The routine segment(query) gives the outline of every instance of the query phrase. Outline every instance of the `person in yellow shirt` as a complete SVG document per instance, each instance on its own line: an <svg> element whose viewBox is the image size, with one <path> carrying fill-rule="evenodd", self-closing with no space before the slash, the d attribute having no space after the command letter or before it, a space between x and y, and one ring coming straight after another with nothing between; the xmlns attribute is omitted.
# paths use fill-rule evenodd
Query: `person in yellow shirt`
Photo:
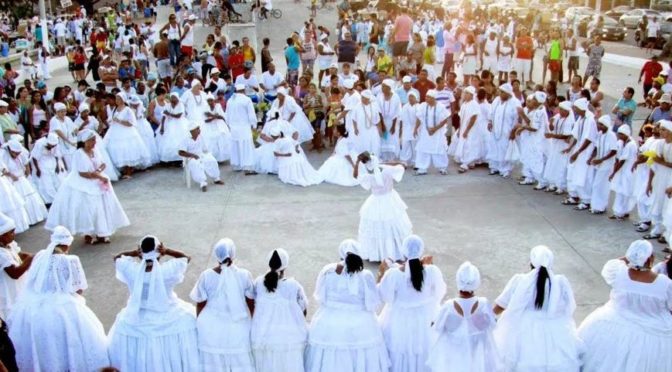
<svg viewBox="0 0 672 372"><path fill-rule="evenodd" d="M391 57L384 52L386 51L382 48L378 48L378 57L376 63L376 70L379 71L384 70L388 76L394 76L394 65Z"/></svg>
<svg viewBox="0 0 672 372"><path fill-rule="evenodd" d="M436 77L435 69L436 57L436 47L434 37L435 36L429 35L427 39L427 46L423 53L423 69L426 69L428 71L428 75L430 80L434 80Z"/></svg>

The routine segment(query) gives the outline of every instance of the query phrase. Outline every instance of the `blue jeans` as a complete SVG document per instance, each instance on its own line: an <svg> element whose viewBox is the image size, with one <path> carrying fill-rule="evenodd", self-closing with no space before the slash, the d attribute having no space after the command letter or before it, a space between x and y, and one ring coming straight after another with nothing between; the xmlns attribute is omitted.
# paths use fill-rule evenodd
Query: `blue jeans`
<svg viewBox="0 0 672 372"><path fill-rule="evenodd" d="M170 40L169 43L169 52L170 62L171 66L175 66L180 56L180 41L178 40Z"/></svg>

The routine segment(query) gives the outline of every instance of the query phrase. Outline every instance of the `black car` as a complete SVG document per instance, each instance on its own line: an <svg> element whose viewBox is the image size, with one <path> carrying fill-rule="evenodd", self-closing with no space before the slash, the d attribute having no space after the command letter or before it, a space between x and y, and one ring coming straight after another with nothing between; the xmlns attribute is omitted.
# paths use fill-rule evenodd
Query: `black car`
<svg viewBox="0 0 672 372"><path fill-rule="evenodd" d="M621 15L622 15L634 9L633 7L626 5L620 5L622 6L617 6L610 10L606 12L605 11L605 15L611 17L615 19L619 19Z"/></svg>
<svg viewBox="0 0 672 372"><path fill-rule="evenodd" d="M665 21L661 23L660 33L655 43L654 48L659 49L663 49L663 47L668 40L672 34L672 17L668 17ZM643 39L639 29L635 30L635 40L640 47L645 47L647 44L647 39L645 36Z"/></svg>
<svg viewBox="0 0 672 372"><path fill-rule="evenodd" d="M600 16L602 20L602 27L593 31L593 34L589 37L593 37L597 35L601 36L603 40L615 40L620 41L624 40L627 35L626 28L615 19L607 16ZM580 20L578 27L578 34L582 37L588 37L588 25L594 17L585 17Z"/></svg>

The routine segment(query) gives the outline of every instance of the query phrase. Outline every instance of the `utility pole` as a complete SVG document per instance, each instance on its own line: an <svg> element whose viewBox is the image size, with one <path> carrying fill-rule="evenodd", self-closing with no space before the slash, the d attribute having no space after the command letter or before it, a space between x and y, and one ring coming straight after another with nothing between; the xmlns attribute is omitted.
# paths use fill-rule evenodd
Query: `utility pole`
<svg viewBox="0 0 672 372"><path fill-rule="evenodd" d="M42 38L42 44L48 51L49 49L48 33L47 24L47 20L46 11L45 0L39 0L39 5L40 19Z"/></svg>

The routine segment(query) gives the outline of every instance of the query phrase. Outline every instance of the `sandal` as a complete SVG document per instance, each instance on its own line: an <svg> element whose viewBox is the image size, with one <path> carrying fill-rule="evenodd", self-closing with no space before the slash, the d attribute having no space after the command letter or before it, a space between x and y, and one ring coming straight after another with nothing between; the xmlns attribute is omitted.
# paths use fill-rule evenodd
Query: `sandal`
<svg viewBox="0 0 672 372"><path fill-rule="evenodd" d="M671 250L669 246L667 246L663 248L660 250L664 253L672 253L672 248Z"/></svg>
<svg viewBox="0 0 672 372"><path fill-rule="evenodd" d="M96 240L91 243L92 245L105 244L110 244L111 240L107 237L97 237Z"/></svg>
<svg viewBox="0 0 672 372"><path fill-rule="evenodd" d="M658 243L663 244L667 244L666 238L663 236L661 236L661 237L657 239Z"/></svg>
<svg viewBox="0 0 672 372"><path fill-rule="evenodd" d="M85 244L90 245L94 244L93 243L93 237L88 235L87 234L84 238L84 240Z"/></svg>
<svg viewBox="0 0 672 372"><path fill-rule="evenodd" d="M652 240L660 238L662 236L659 234L647 234L643 236L642 235L642 239L648 240Z"/></svg>
<svg viewBox="0 0 672 372"><path fill-rule="evenodd" d="M579 203L579 202L571 198L567 198L560 203L563 205L569 205L567 206L578 205Z"/></svg>

